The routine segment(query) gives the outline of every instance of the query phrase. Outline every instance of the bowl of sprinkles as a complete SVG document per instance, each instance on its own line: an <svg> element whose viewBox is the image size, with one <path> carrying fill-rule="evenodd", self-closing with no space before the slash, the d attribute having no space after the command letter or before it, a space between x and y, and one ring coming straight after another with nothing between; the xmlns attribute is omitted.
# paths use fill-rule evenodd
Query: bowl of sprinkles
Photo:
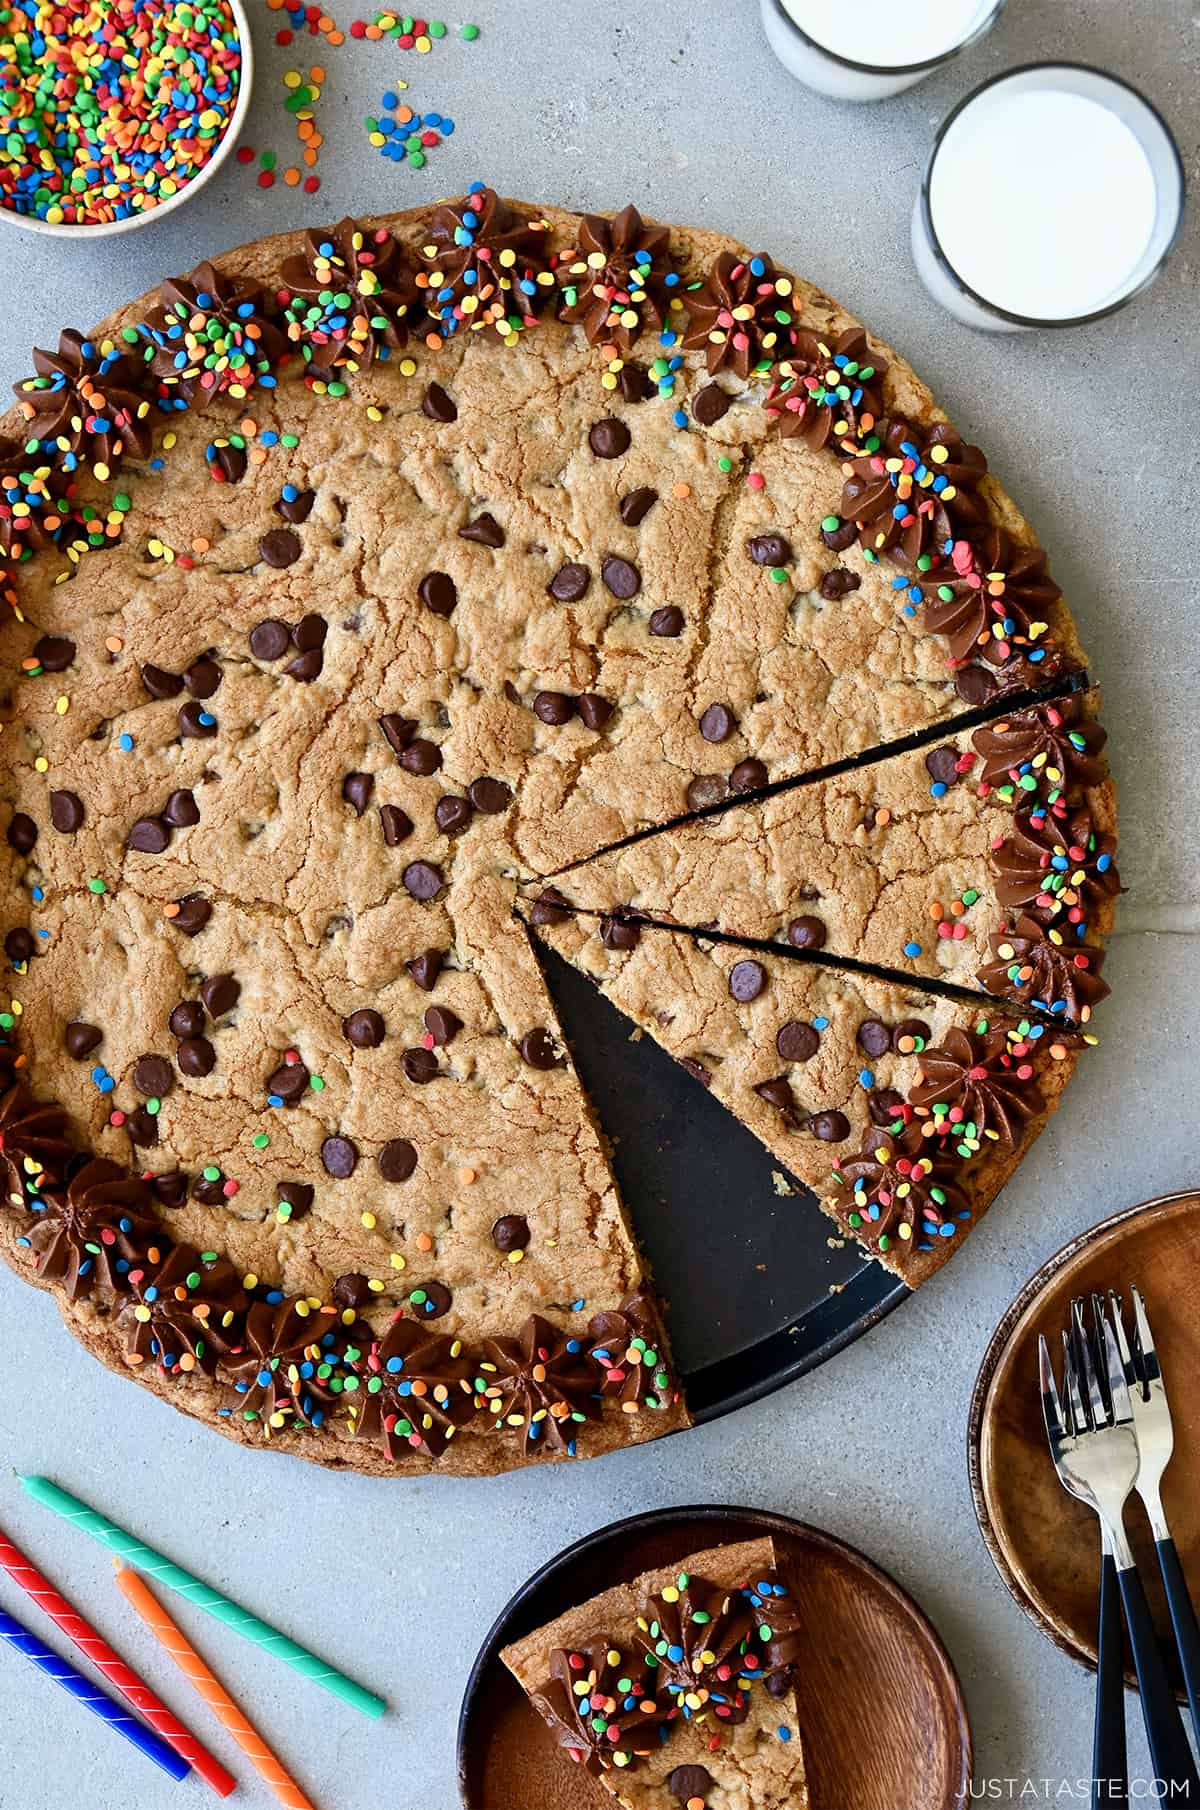
<svg viewBox="0 0 1200 1810"><path fill-rule="evenodd" d="M129 231L176 207L202 186L229 153L243 122L250 95L252 67L251 30L239 0L13 0L0 17L0 216L36 232L73 237Z"/></svg>

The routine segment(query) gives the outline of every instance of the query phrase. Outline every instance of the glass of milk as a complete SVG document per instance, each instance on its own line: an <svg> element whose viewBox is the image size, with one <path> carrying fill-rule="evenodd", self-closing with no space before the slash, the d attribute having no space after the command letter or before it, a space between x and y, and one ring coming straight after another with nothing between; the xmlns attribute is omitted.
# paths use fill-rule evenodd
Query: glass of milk
<svg viewBox="0 0 1200 1810"><path fill-rule="evenodd" d="M1006 0L847 0L760 0L761 15L768 40L783 65L807 86L838 99L869 101L891 96L919 82L989 31Z"/></svg>
<svg viewBox="0 0 1200 1810"><path fill-rule="evenodd" d="M938 133L912 219L912 245L917 268L929 292L962 322L998 332L1078 325L1112 313L1155 280L1178 235L1184 206L1184 173L1177 145L1162 117L1141 94L1120 79L1085 65L1045 62L1006 72L979 87L953 110Z"/></svg>

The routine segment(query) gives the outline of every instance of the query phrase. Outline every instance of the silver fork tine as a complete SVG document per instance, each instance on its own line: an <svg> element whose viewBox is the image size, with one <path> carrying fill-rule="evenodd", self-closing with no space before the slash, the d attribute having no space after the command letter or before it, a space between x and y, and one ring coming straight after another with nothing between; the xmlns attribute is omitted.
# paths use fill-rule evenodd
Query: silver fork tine
<svg viewBox="0 0 1200 1810"><path fill-rule="evenodd" d="M1094 1290L1090 1296L1091 1314L1090 1339L1090 1353L1104 1407L1105 1421L1112 1422L1114 1414L1108 1359L1104 1341L1103 1324L1104 1304L1102 1296Z"/></svg>
<svg viewBox="0 0 1200 1810"><path fill-rule="evenodd" d="M1130 1291L1134 1308L1136 1353L1140 1362L1140 1374L1147 1391L1151 1384L1161 1380L1161 1372L1151 1331L1140 1292L1136 1286L1132 1286Z"/></svg>
<svg viewBox="0 0 1200 1810"><path fill-rule="evenodd" d="M1127 1388L1142 1391L1141 1379L1131 1351L1124 1324L1122 1296L1115 1291L1109 1290L1109 1319L1113 1330Z"/></svg>
<svg viewBox="0 0 1200 1810"><path fill-rule="evenodd" d="M1078 1351L1078 1359L1082 1372L1082 1382L1086 1393L1088 1412L1087 1425L1092 1431L1107 1424L1108 1419L1103 1398L1097 1380L1090 1344L1083 1318L1083 1300L1076 1298L1071 1305L1071 1314Z"/></svg>
<svg viewBox="0 0 1200 1810"><path fill-rule="evenodd" d="M1068 1333L1064 1330L1063 1339L1064 1371L1064 1388L1067 1399L1071 1434L1076 1435L1089 1429L1090 1424L1087 1418L1078 1380L1073 1342Z"/></svg>
<svg viewBox="0 0 1200 1810"><path fill-rule="evenodd" d="M1043 1414L1049 1439L1053 1450L1056 1442L1067 1436L1062 1406L1045 1336L1040 1334L1038 1344L1040 1385Z"/></svg>
<svg viewBox="0 0 1200 1810"><path fill-rule="evenodd" d="M1133 1409L1123 1371L1118 1348L1100 1297L1096 1295L1096 1324L1104 1354L1112 1411L1112 1419L1115 1424L1127 1423L1133 1420Z"/></svg>

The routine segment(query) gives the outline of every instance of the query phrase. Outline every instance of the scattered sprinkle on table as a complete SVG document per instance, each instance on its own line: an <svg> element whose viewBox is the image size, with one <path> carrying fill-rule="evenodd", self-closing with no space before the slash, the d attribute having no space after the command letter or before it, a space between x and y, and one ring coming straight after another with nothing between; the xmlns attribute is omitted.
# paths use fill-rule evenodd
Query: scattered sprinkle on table
<svg viewBox="0 0 1200 1810"><path fill-rule="evenodd" d="M173 197L208 163L230 123L237 102L242 56L236 25L227 0L88 0L60 9L39 0L19 0L5 15L0 51L0 206L55 224L100 225L145 212Z"/></svg>
<svg viewBox="0 0 1200 1810"><path fill-rule="evenodd" d="M429 152L454 133L455 121L435 111L420 116L407 106L399 104L398 94L389 90L381 97L381 112L379 116L367 116L364 122L370 144L384 157L395 162L405 162L418 169L424 166Z"/></svg>

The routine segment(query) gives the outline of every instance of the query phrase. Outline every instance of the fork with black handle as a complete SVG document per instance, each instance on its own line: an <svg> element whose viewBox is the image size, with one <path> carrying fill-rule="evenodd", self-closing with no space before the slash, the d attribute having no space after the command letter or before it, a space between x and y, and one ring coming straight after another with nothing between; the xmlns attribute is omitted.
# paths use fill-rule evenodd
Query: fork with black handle
<svg viewBox="0 0 1200 1810"><path fill-rule="evenodd" d="M1133 1320L1133 1343L1126 1336L1121 1298L1115 1293L1110 1294L1111 1319L1123 1375L1129 1393L1140 1457L1136 1487L1147 1511L1159 1561L1195 1735L1200 1741L1200 1627L1161 1501L1161 1479L1174 1451L1173 1426L1162 1374L1149 1323L1139 1290L1132 1286Z"/></svg>
<svg viewBox="0 0 1200 1810"><path fill-rule="evenodd" d="M1156 1781L1170 1799L1200 1805L1200 1781L1157 1641L1141 1581L1124 1532L1122 1512L1137 1475L1139 1459L1129 1397L1113 1336L1102 1318L1101 1331L1113 1416L1109 1422L1087 1340L1065 1339L1063 1389L1071 1419L1065 1415L1045 1339L1039 1340L1042 1407L1053 1463L1065 1488L1097 1513L1109 1535L1140 1691L1142 1712Z"/></svg>
<svg viewBox="0 0 1200 1810"><path fill-rule="evenodd" d="M1112 1546L1105 1524L1101 1519L1101 1565L1098 1607L1097 1655L1097 1687L1095 1704L1092 1777L1092 1810L1118 1810L1128 1802L1128 1779L1123 1639L1120 1595ZM1111 1394L1106 1390L1107 1370L1099 1344L1098 1298L1093 1294L1093 1361L1108 1415L1111 1419ZM1087 1338L1079 1301L1073 1302L1071 1331L1063 1333L1065 1362L1069 1339L1078 1344ZM1064 1412L1070 1420L1069 1398ZM1077 1372L1082 1361L1076 1358Z"/></svg>

